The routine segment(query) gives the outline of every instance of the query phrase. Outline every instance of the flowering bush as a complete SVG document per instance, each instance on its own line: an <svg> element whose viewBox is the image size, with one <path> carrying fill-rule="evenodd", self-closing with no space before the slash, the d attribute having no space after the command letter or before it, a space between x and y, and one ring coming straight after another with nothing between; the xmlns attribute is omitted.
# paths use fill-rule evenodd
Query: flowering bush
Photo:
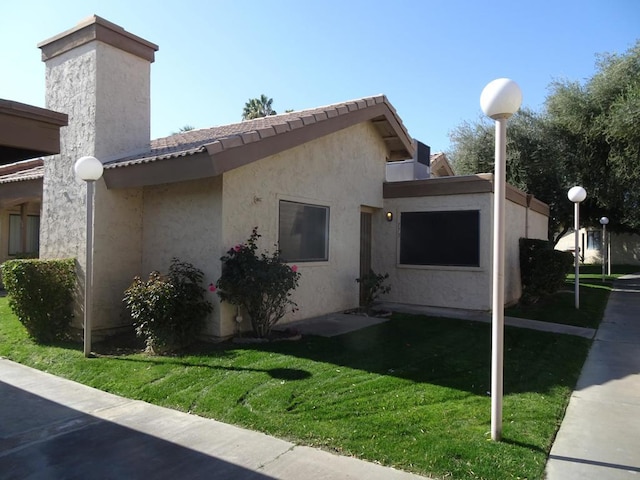
<svg viewBox="0 0 640 480"><path fill-rule="evenodd" d="M162 275L158 272L152 272L146 282L139 277L135 277L133 283L125 292L124 301L130 312L138 336L145 338L148 350L157 353L169 352L185 346L194 341L202 329L207 315L212 311L212 304L204 299L205 290L200 286L203 276L203 272L186 262L173 258L167 275Z"/></svg>
<svg viewBox="0 0 640 480"><path fill-rule="evenodd" d="M296 310L296 305L291 298L292 292L298 285L298 281L300 276L295 265L290 267L281 260L279 249L270 254L263 252L258 255L256 242L260 236L256 226L246 243L237 245L229 250L221 259L222 263L222 274L216 283L216 290L221 300L237 306L244 307L250 317L253 331L256 336L262 338L268 336L273 326L286 314L288 309Z"/></svg>
<svg viewBox="0 0 640 480"><path fill-rule="evenodd" d="M380 294L387 294L391 291L391 287L389 285L385 285L385 281L389 278L389 273L381 274L377 274L371 269L368 274L363 275L361 278L357 278L356 282L361 284L362 288L362 295L361 302L367 313L371 313L373 306Z"/></svg>

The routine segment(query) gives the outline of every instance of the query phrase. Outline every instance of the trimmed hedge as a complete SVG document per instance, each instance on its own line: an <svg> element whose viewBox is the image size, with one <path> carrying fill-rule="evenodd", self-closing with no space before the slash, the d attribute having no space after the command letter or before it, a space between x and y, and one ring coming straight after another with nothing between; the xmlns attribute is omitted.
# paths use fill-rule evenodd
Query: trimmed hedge
<svg viewBox="0 0 640 480"><path fill-rule="evenodd" d="M9 295L9 306L24 326L31 338L40 343L47 343L66 338L71 320L73 316L73 294L76 276L74 259L39 260L35 259L17 259L7 261L0 266L4 285Z"/></svg>
<svg viewBox="0 0 640 480"><path fill-rule="evenodd" d="M522 287L523 291L521 301L523 303L534 303L543 298L553 294L563 287L567 275L570 271L574 261L573 254L553 249L553 244L546 240L520 238L520 263Z"/></svg>

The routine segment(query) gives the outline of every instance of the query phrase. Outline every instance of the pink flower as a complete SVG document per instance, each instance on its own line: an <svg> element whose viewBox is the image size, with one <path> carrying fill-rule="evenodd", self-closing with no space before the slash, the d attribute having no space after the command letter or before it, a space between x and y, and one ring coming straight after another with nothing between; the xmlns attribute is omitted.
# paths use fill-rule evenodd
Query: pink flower
<svg viewBox="0 0 640 480"><path fill-rule="evenodd" d="M242 244L239 244L237 245L232 249L236 252L240 252L242 250L243 246Z"/></svg>
<svg viewBox="0 0 640 480"><path fill-rule="evenodd" d="M216 287L213 283L210 283L209 286L209 291L214 292L216 292L217 288Z"/></svg>
<svg viewBox="0 0 640 480"><path fill-rule="evenodd" d="M291 265L291 269L293 272L297 272L298 268L297 265L293 265L292 267Z"/></svg>

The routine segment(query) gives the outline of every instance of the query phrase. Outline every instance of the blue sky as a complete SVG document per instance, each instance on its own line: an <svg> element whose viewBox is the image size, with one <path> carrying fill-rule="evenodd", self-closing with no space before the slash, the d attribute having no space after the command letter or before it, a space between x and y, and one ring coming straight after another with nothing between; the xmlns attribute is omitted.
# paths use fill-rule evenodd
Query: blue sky
<svg viewBox="0 0 640 480"><path fill-rule="evenodd" d="M640 1L634 0L477 0L397 0L390 2L371 0L224 0L167 2L140 0L25 0L3 3L0 9L0 97L44 107L45 71L36 44L70 28L88 15L97 14L160 46L151 70L152 138L165 136L187 124L202 128L239 121L245 101L264 93L273 98L276 111L309 108L382 93L386 94L402 118L411 135L432 146L432 151L447 151L450 147L449 132L464 121L476 121L481 115L478 98L484 86L496 77L510 77L519 83L523 92L523 105L540 111L552 80L585 80L595 73L596 53L625 53L640 37Z"/></svg>

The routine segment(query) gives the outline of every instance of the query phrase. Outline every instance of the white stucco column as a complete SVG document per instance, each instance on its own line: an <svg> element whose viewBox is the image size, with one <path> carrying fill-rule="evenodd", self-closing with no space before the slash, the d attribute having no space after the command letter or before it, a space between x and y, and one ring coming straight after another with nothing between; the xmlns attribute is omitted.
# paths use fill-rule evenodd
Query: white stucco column
<svg viewBox="0 0 640 480"><path fill-rule="evenodd" d="M97 16L92 16L70 29L39 44L46 67L46 103L48 108L68 114L69 125L61 130L61 153L45 161L40 240L42 258L77 258L78 274L82 277L85 270L85 215L87 199L83 181L76 179L73 173L74 162L82 156L94 156L103 162L148 150L150 141L150 67L158 47ZM95 288L94 317L96 327L108 327L122 320L122 293L135 274L139 274L142 190L110 192L100 180L95 183L95 263L94 268ZM73 326L80 326L78 313Z"/></svg>

